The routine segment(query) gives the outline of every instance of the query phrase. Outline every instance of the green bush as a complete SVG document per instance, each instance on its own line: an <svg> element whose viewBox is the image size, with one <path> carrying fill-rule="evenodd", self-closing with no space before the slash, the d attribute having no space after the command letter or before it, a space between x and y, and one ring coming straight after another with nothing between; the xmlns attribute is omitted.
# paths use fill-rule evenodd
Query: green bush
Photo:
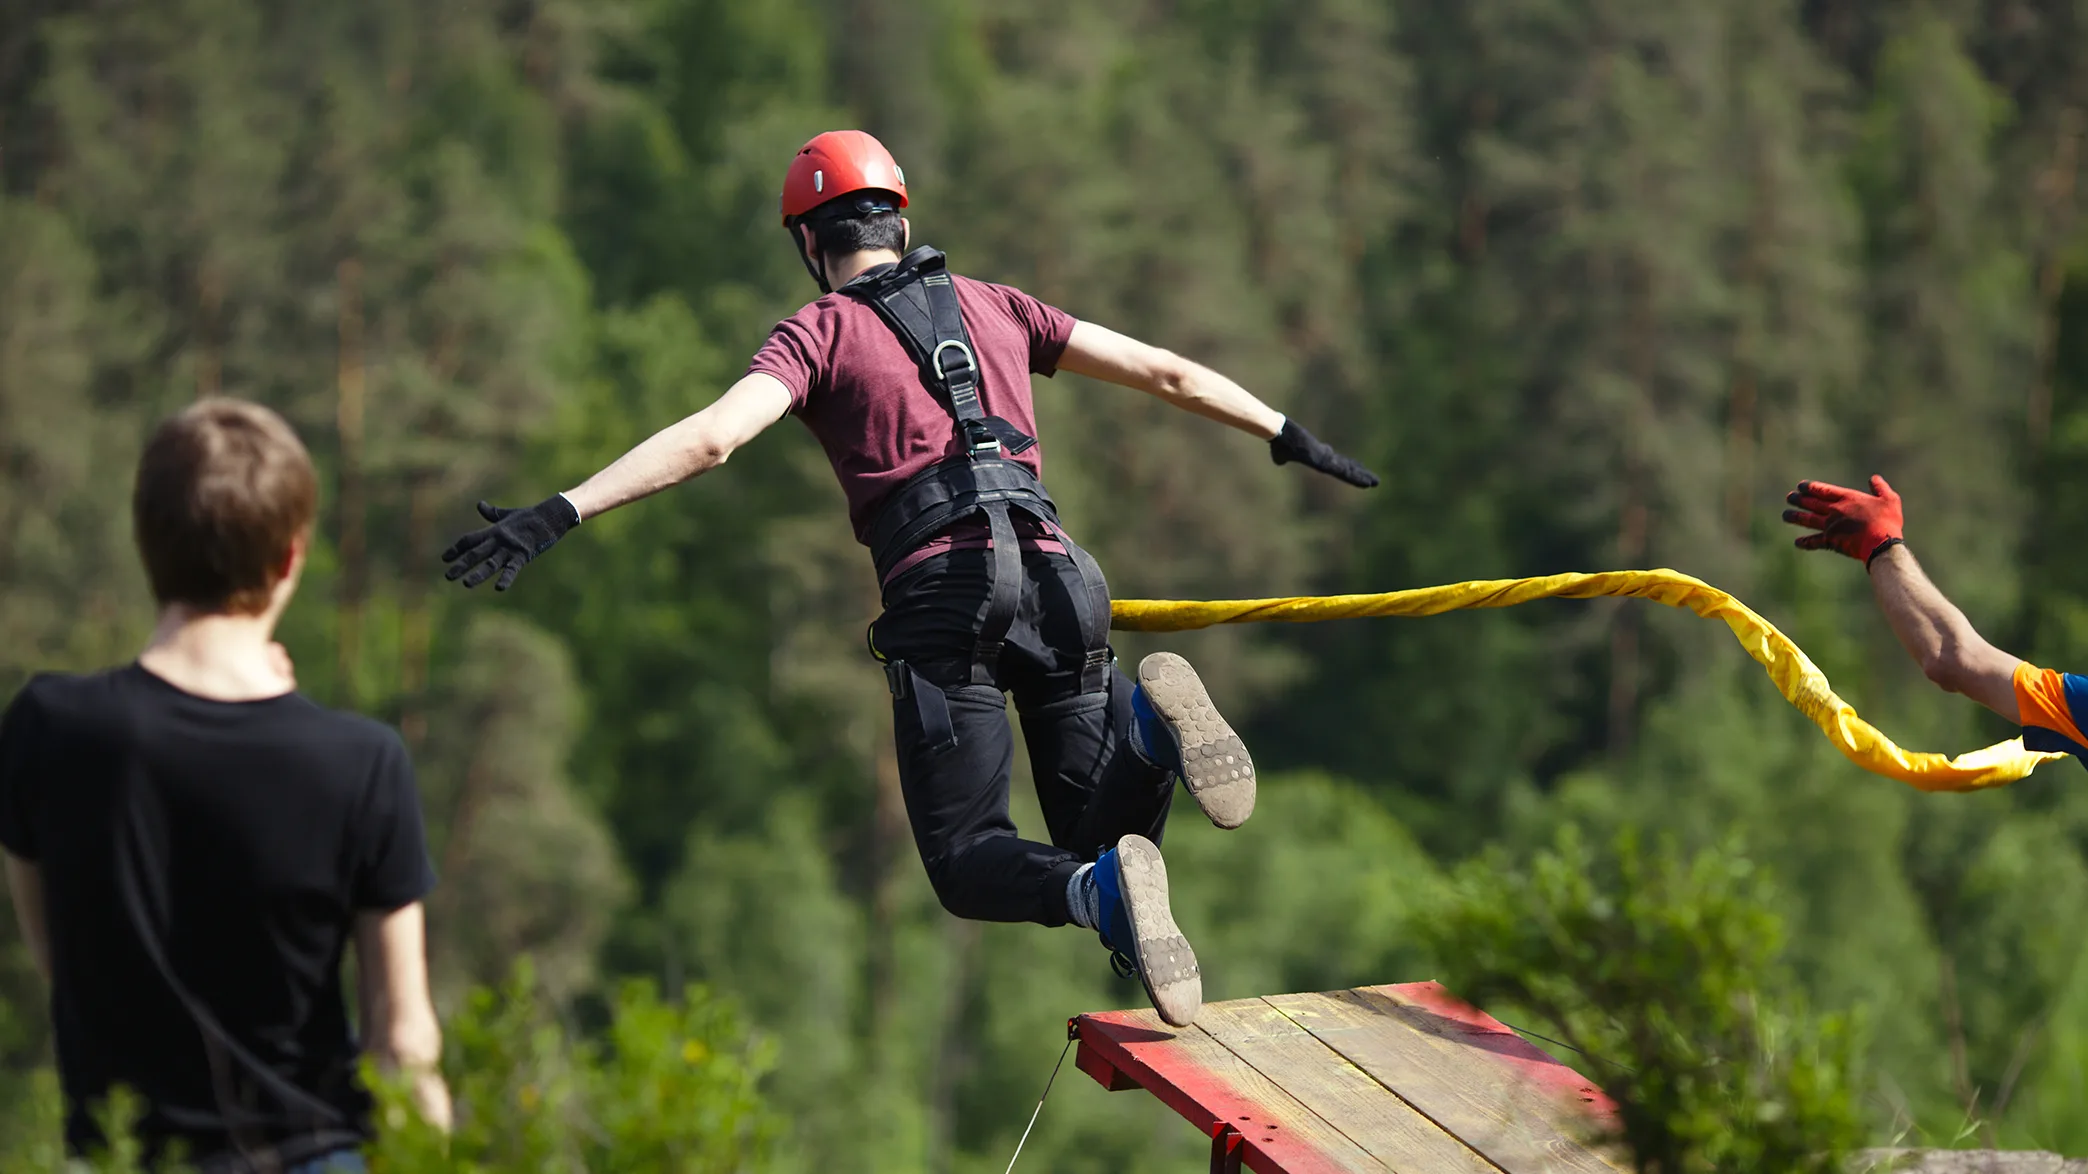
<svg viewBox="0 0 2088 1174"><path fill-rule="evenodd" d="M1828 1172L1864 1138L1854 1094L1854 1036L1847 1019L1808 1014L1778 960L1783 937L1759 868L1731 848L1684 857L1668 846L1649 852L1634 832L1620 833L1608 854L1595 852L1571 826L1525 864L1493 851L1458 868L1433 915L1416 922L1449 988L1500 1016L1543 1032L1583 1054L1563 1056L1610 1093L1619 1105L1618 1137L1642 1172Z"/></svg>
<svg viewBox="0 0 2088 1174"><path fill-rule="evenodd" d="M445 1070L455 1103L455 1132L447 1137L418 1118L402 1081L369 1074L378 1098L378 1138L370 1153L373 1174L624 1172L631 1174L732 1174L761 1168L780 1124L758 1094L758 1082L771 1065L771 1048L752 1042L735 1009L696 986L685 989L679 1002L664 1001L649 981L623 983L610 1002L608 1026L597 1036L581 1036L541 994L531 968L524 962L500 990L478 989L446 1026Z"/></svg>
<svg viewBox="0 0 2088 1174"><path fill-rule="evenodd" d="M132 1129L143 1108L136 1095L120 1087L96 1113L101 1130L114 1142L85 1161L68 1161L64 1144L64 1103L56 1072L47 1066L7 1077L0 1109L0 1174L143 1174L143 1151Z"/></svg>
<svg viewBox="0 0 2088 1174"><path fill-rule="evenodd" d="M771 1063L771 1048L752 1040L736 1009L699 987L686 988L678 1002L664 1001L650 982L628 981L611 998L604 1030L586 1034L575 1029L562 1008L544 995L531 966L523 962L499 990L478 988L446 1023L444 1069L455 1103L455 1132L448 1136L419 1118L403 1081L366 1070L377 1101L377 1139L368 1151L374 1174L735 1174L763 1169L780 1124L757 1090ZM0 1174L136 1174L144 1168L132 1128L140 1106L121 1089L100 1112L105 1133L116 1142L88 1162L67 1164L62 1145L63 1109L55 1073L46 1067L26 1077L0 1113Z"/></svg>

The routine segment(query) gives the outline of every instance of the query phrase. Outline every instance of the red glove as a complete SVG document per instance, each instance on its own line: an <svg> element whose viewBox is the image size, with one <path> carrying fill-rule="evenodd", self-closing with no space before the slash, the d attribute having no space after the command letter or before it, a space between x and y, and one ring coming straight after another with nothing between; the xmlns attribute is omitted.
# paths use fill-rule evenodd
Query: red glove
<svg viewBox="0 0 2088 1174"><path fill-rule="evenodd" d="M1881 551L1904 540L1901 498L1881 476L1872 475L1870 493L1815 481L1802 481L1786 500L1795 508L1784 511L1784 521L1820 532L1799 537L1794 543L1801 550L1833 549L1867 564Z"/></svg>

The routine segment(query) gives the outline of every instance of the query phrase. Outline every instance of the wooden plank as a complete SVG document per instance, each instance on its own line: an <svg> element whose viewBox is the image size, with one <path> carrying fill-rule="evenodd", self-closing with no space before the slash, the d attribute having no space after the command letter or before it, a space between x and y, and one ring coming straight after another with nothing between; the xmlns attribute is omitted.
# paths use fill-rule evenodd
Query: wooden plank
<svg viewBox="0 0 2088 1174"><path fill-rule="evenodd" d="M1374 991L1399 1004L1421 1008L1466 1029L1475 1037L1485 1037L1485 1048L1501 1057L1502 1062L1529 1077L1534 1085L1551 1089L1569 1103L1578 1102L1581 1107L1572 1116L1588 1115L1605 1129L1616 1125L1616 1106L1608 1096L1579 1073L1521 1037L1518 1033L1483 1011L1460 1000L1434 981L1367 987L1358 990Z"/></svg>
<svg viewBox="0 0 2088 1174"><path fill-rule="evenodd" d="M1264 1000L1462 1142L1510 1174L1612 1174L1627 1167L1587 1144L1609 1102L1593 1086L1491 1020L1452 1000L1433 984L1414 984L1429 989L1371 988L1323 994L1272 996Z"/></svg>
<svg viewBox="0 0 2088 1174"><path fill-rule="evenodd" d="M1421 1174L1500 1174L1497 1168L1267 1002L1253 999L1205 1005L1195 1025L1391 1170Z"/></svg>
<svg viewBox="0 0 2088 1174"><path fill-rule="evenodd" d="M1386 1167L1199 1028L1168 1028L1153 1011L1082 1015L1077 1022L1080 1043L1111 1071L1136 1081L1210 1137L1229 1124L1243 1137L1243 1164L1257 1174L1385 1174Z"/></svg>

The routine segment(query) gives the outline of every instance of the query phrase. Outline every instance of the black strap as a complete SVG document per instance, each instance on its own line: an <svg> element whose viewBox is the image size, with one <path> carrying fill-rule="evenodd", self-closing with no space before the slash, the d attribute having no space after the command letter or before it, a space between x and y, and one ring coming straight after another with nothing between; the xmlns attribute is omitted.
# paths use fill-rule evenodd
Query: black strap
<svg viewBox="0 0 2088 1174"><path fill-rule="evenodd" d="M1094 693L1104 690L1111 681L1110 670L1114 657L1108 638L1111 610L1110 594L1105 577L1095 560L1062 530L1054 525L1053 529L1079 574L1083 586L1082 596L1075 601L1084 651L1080 688L1082 693Z"/></svg>
<svg viewBox="0 0 2088 1174"><path fill-rule="evenodd" d="M1021 551L1006 503L995 503L984 510L988 523L990 536L991 580L988 597L981 610L971 674L973 684L992 685L997 683L1000 658L1019 603L1022 583Z"/></svg>
<svg viewBox="0 0 2088 1174"><path fill-rule="evenodd" d="M924 383L948 408L974 454L998 449L1012 455L1029 449L1036 441L1002 418L986 415L980 396L980 370L944 254L930 246L914 249L895 264L874 266L844 285L840 291L870 305L893 330L916 363Z"/></svg>
<svg viewBox="0 0 2088 1174"><path fill-rule="evenodd" d="M945 692L920 675L906 661L889 661L884 665L889 691L895 700L913 699L915 706L916 719L931 750L939 751L955 745L956 737Z"/></svg>
<svg viewBox="0 0 2088 1174"><path fill-rule="evenodd" d="M985 413L979 401L976 360L943 253L925 245L909 253L895 265L873 267L844 285L840 291L867 303L882 316L907 347L931 389L941 391L954 418L961 423L985 420Z"/></svg>
<svg viewBox="0 0 2088 1174"><path fill-rule="evenodd" d="M937 463L890 492L873 517L865 539L875 561L880 582L890 577L899 562L919 548L924 541L948 529L952 523L973 516L992 503L1003 502L1037 518L1047 526L1056 526L1056 509L1047 492L1026 466L1011 460L959 458Z"/></svg>

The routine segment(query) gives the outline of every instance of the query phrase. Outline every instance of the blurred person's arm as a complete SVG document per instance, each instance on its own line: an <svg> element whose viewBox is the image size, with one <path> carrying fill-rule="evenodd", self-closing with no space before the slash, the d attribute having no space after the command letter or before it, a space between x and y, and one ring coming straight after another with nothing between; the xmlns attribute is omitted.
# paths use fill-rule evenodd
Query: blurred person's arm
<svg viewBox="0 0 2088 1174"><path fill-rule="evenodd" d="M47 984L52 980L52 970L43 887L38 865L5 852L5 868L11 899L21 933L37 969Z"/></svg>
<svg viewBox="0 0 2088 1174"><path fill-rule="evenodd" d="M583 520L685 482L725 463L733 453L788 413L792 402L790 390L773 375L758 371L744 376L708 407L662 429L574 489L563 494Z"/></svg>
<svg viewBox="0 0 2088 1174"><path fill-rule="evenodd" d="M1877 603L1900 642L1932 682L1946 691L1966 695L2019 726L2024 721L2014 682L2021 660L1989 644L1931 581L1905 544L1903 501L1882 476L1872 476L1869 490L1853 489L1816 481L1803 481L1788 495L1784 521L1811 531L1793 543L1802 550L1832 550L1864 564L1869 570Z"/></svg>
<svg viewBox="0 0 2088 1174"><path fill-rule="evenodd" d="M1912 552L1901 542L1879 552L1869 567L1875 596L1898 640L1921 666L1928 678L1944 690L1968 696L2015 724L2023 724L2014 682L2020 659L1992 645L1978 633L1962 612L1929 580Z"/></svg>
<svg viewBox="0 0 2088 1174"><path fill-rule="evenodd" d="M1145 392L1174 406L1266 440L1277 465L1295 461L1362 489L1378 485L1378 478L1353 459L1343 455L1226 376L1165 349L1129 337L1090 322L1077 321L1056 366L1060 369Z"/></svg>
<svg viewBox="0 0 2088 1174"><path fill-rule="evenodd" d="M450 1096L440 1071L442 1038L430 991L425 948L424 906L419 901L390 912L358 912L355 922L358 998L365 1051L384 1069L406 1075L416 1106L426 1121L448 1131L452 1120Z"/></svg>

